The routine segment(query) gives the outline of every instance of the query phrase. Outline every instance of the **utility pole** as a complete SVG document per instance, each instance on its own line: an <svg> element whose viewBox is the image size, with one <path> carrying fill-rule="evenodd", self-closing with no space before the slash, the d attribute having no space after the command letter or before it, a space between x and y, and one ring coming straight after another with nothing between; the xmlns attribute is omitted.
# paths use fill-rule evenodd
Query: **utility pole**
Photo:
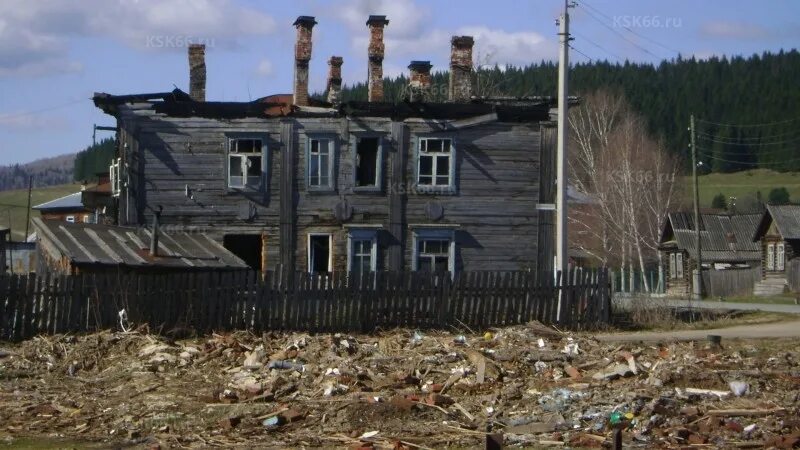
<svg viewBox="0 0 800 450"><path fill-rule="evenodd" d="M23 242L26 242L29 234L30 215L31 207L32 187L33 181L33 177L31 174L29 177L28 195L27 204L27 212L26 219L25 234L23 237Z"/></svg>
<svg viewBox="0 0 800 450"><path fill-rule="evenodd" d="M568 53L570 37L569 32L569 17L568 12L569 0L565 0L564 11L558 20L559 30L560 53L558 87L557 136L557 162L556 217L556 270L561 271L562 283L568 275L567 214L567 167L566 154L568 119L568 72L569 68Z"/></svg>
<svg viewBox="0 0 800 450"><path fill-rule="evenodd" d="M697 152L695 140L695 118L693 114L690 117L690 142L692 158L693 178L694 202L695 241L696 253L696 263L697 267L693 274L693 294L695 299L700 300L702 297L702 261L701 238L700 228L701 226L701 220L699 202L699 189L697 169L698 165L697 156Z"/></svg>

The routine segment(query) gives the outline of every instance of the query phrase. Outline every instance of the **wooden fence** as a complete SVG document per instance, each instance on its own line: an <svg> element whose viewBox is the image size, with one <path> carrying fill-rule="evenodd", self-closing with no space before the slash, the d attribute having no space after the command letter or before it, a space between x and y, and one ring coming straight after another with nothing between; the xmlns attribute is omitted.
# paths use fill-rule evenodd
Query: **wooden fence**
<svg viewBox="0 0 800 450"><path fill-rule="evenodd" d="M704 292L706 296L711 298L748 295L752 295L755 284L761 279L761 265L750 268L736 268L721 270L702 270Z"/></svg>
<svg viewBox="0 0 800 450"><path fill-rule="evenodd" d="M409 272L376 272L356 278L345 273L314 275L304 273L270 272L263 275L253 272L193 273L162 275L118 274L58 276L14 275L0 277L0 339L23 339L41 333L80 332L119 327L127 323L133 326L148 324L152 331L164 332L177 328L188 328L199 333L239 329L261 332L270 330L341 331L371 331L395 327L438 328L465 326L478 330L486 327L509 325L535 320L571 328L590 328L609 321L610 315L610 287L606 270L571 272L566 283L551 279L537 282L532 272L465 272L456 275ZM123 310L127 320L120 319Z"/></svg>

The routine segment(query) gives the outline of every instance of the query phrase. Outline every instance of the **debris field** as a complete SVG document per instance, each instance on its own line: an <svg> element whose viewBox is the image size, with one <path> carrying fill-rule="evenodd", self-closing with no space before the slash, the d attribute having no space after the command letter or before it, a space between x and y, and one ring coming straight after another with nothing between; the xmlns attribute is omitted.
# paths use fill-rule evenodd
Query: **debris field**
<svg viewBox="0 0 800 450"><path fill-rule="evenodd" d="M782 340L620 344L596 341L587 333L566 333L535 323L507 328L459 332L396 330L374 335L271 333L258 336L245 332L175 340L138 331L36 337L21 343L0 343L0 442L34 438L149 448L236 447L298 448L303 447L352 448L483 448L488 437L506 447L548 447L595 448L610 447L616 434L626 448L797 448L800 444L800 372L797 340Z"/></svg>

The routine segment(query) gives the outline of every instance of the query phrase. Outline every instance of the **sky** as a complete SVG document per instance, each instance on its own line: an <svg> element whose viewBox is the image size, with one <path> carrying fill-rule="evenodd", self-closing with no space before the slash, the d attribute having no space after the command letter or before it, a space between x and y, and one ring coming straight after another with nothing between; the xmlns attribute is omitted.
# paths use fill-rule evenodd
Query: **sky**
<svg viewBox="0 0 800 450"><path fill-rule="evenodd" d="M206 43L207 101L247 101L271 94L292 92L294 21L298 15L314 15L318 23L313 31L310 92L324 91L329 56L343 56L344 84L366 81L368 32L365 22L370 14L386 15L390 22L385 31L386 53L383 72L387 77L405 72L411 60L431 60L434 71L447 69L451 35L472 35L475 39L475 59L479 64L522 65L559 58L556 20L565 5L561 0L453 0L429 1L401 0L281 1L229 0L0 0L0 166L78 151L92 143L92 125L115 126L114 119L95 108L90 100L94 92L125 94L168 91L176 87L188 92L188 43ZM580 0L570 9L573 63L594 60L656 62L678 56L704 58L726 55L744 55L795 48L800 39L800 0L672 0Z"/></svg>

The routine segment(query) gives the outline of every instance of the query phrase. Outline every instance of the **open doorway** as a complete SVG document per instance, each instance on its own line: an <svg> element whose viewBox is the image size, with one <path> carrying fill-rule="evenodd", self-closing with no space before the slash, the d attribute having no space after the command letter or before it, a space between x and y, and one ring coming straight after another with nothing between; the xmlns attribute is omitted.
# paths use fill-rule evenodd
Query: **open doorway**
<svg viewBox="0 0 800 450"><path fill-rule="evenodd" d="M255 234L238 234L234 235L225 235L223 239L223 246L245 262L250 268L259 272L263 270L262 263L262 239L261 235Z"/></svg>
<svg viewBox="0 0 800 450"><path fill-rule="evenodd" d="M327 273L332 271L332 260L331 235L327 234L310 234L308 241L308 269L310 273Z"/></svg>

